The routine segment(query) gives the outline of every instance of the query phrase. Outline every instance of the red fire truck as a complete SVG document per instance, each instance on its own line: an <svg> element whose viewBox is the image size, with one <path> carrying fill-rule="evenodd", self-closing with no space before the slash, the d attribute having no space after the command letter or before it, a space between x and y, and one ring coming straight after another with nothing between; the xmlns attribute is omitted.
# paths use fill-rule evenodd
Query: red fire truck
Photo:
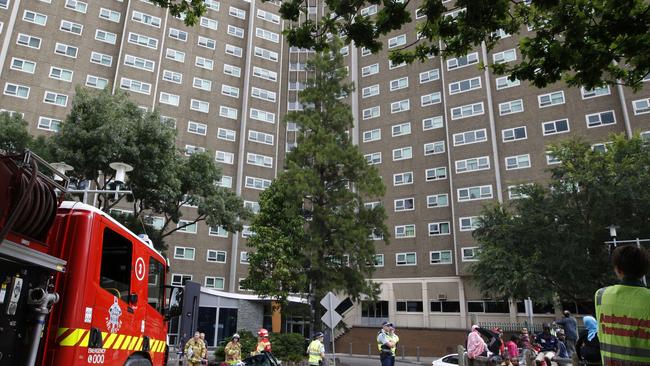
<svg viewBox="0 0 650 366"><path fill-rule="evenodd" d="M59 174L60 183L51 178L57 171L32 153L27 153L14 156L0 156L0 365L130 365L165 365L167 357L166 333L168 317L180 313L182 290L169 288L169 307L165 307L165 276L168 270L168 262L151 244L135 235L107 214L94 207L79 202L59 201L67 187L67 178Z"/></svg>

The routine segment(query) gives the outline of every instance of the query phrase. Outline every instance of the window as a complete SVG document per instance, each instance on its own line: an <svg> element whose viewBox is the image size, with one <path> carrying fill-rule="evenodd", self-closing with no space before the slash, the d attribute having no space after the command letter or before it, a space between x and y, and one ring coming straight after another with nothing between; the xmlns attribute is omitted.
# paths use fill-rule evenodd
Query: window
<svg viewBox="0 0 650 366"><path fill-rule="evenodd" d="M493 54L493 60L495 64L505 63L513 61L517 59L516 49L510 49L505 51L504 51Z"/></svg>
<svg viewBox="0 0 650 366"><path fill-rule="evenodd" d="M277 81L277 72L262 68L258 67L253 67L253 75L259 78L275 82Z"/></svg>
<svg viewBox="0 0 650 366"><path fill-rule="evenodd" d="M490 199L492 198L492 185L484 185L482 186L478 186L462 188L457 189L458 202L462 202L475 200Z"/></svg>
<svg viewBox="0 0 650 366"><path fill-rule="evenodd" d="M499 113L501 116L511 114L523 112L524 108L523 106L523 102L522 98L517 100L510 101L508 102L500 103L499 106Z"/></svg>
<svg viewBox="0 0 650 366"><path fill-rule="evenodd" d="M251 153L247 153L247 163L253 165L260 166L268 168L272 168L273 166L273 158L269 156L259 154Z"/></svg>
<svg viewBox="0 0 650 366"><path fill-rule="evenodd" d="M217 49L216 48L216 41L213 39L201 36L198 37L197 46L213 50Z"/></svg>
<svg viewBox="0 0 650 366"><path fill-rule="evenodd" d="M410 159L412 156L412 147L408 146L410 147L399 148L392 151L393 161L397 161L401 160Z"/></svg>
<svg viewBox="0 0 650 366"><path fill-rule="evenodd" d="M257 11L257 17L266 21L270 22L274 24L280 24L280 16L276 14L266 11L259 9Z"/></svg>
<svg viewBox="0 0 650 366"><path fill-rule="evenodd" d="M487 141L486 129L478 129L480 130L475 130L458 133L453 135L454 146L459 146L461 145L477 143Z"/></svg>
<svg viewBox="0 0 650 366"><path fill-rule="evenodd" d="M440 103L441 101L441 92L435 92L430 94L422 95L421 98L421 106L423 107L431 105Z"/></svg>
<svg viewBox="0 0 650 366"><path fill-rule="evenodd" d="M368 16L376 14L378 10L378 6L376 5L372 5L362 9L361 8L360 15L364 16Z"/></svg>
<svg viewBox="0 0 650 366"><path fill-rule="evenodd" d="M229 9L229 15L241 19L245 19L246 17L246 11L243 10L232 6L230 6Z"/></svg>
<svg viewBox="0 0 650 366"><path fill-rule="evenodd" d="M546 156L547 164L550 165L557 164L561 163L561 160L555 156L552 152L548 151L546 151Z"/></svg>
<svg viewBox="0 0 650 366"><path fill-rule="evenodd" d="M204 3L207 9L210 9L215 11L219 11L220 5L219 1L213 0L204 0Z"/></svg>
<svg viewBox="0 0 650 366"><path fill-rule="evenodd" d="M391 113L397 113L406 111L410 110L410 101L407 99L391 103Z"/></svg>
<svg viewBox="0 0 650 366"><path fill-rule="evenodd" d="M449 89L449 94L452 95L461 93L481 88L481 77L476 77L472 78L450 83L448 87Z"/></svg>
<svg viewBox="0 0 650 366"><path fill-rule="evenodd" d="M479 62L478 53L474 52L462 57L447 59L447 67L448 71L468 66L469 65L476 64Z"/></svg>
<svg viewBox="0 0 650 366"><path fill-rule="evenodd" d="M77 57L78 49L77 47L72 46L60 43L56 43L54 52L57 54L68 57L75 58Z"/></svg>
<svg viewBox="0 0 650 366"><path fill-rule="evenodd" d="M258 120L269 123L274 123L275 121L275 114L271 112L261 110L252 108L250 110L250 118Z"/></svg>
<svg viewBox="0 0 650 366"><path fill-rule="evenodd" d="M602 87L597 87L593 89L588 90L583 87L581 87L581 91L582 99L587 99L611 94L610 88L609 86L606 86Z"/></svg>
<svg viewBox="0 0 650 366"><path fill-rule="evenodd" d="M131 32L130 31L128 38L128 42L134 44L142 46L153 49L157 49L158 41L157 39L150 37Z"/></svg>
<svg viewBox="0 0 650 366"><path fill-rule="evenodd" d="M199 23L201 27L207 28L213 30L217 30L218 28L218 23L216 20L209 18L205 17L201 17Z"/></svg>
<svg viewBox="0 0 650 366"><path fill-rule="evenodd" d="M519 86L521 82L517 79L511 81L509 76L506 76L502 77L496 78L496 90L500 90L512 87Z"/></svg>
<svg viewBox="0 0 650 366"><path fill-rule="evenodd" d="M413 172L405 172L401 173L395 174L393 176L393 185L396 186L412 184L413 182Z"/></svg>
<svg viewBox="0 0 650 366"><path fill-rule="evenodd" d="M90 61L92 63L94 63L109 67L112 65L112 56L93 51L91 52Z"/></svg>
<svg viewBox="0 0 650 366"><path fill-rule="evenodd" d="M383 267L384 265L384 255L382 254L375 254L373 258L373 263L375 267Z"/></svg>
<svg viewBox="0 0 650 366"><path fill-rule="evenodd" d="M393 91L401 89L407 88L409 84L408 81L408 77L398 78L400 79L391 80L390 83L390 91ZM378 90L378 86L377 84L377 88Z"/></svg>
<svg viewBox="0 0 650 366"><path fill-rule="evenodd" d="M452 262L452 252L449 250L446 250L442 251L431 251L430 254L430 264L451 264Z"/></svg>
<svg viewBox="0 0 650 366"><path fill-rule="evenodd" d="M361 50L361 56L364 57L370 55L372 53L371 50L366 48L367 47L362 47Z"/></svg>
<svg viewBox="0 0 650 366"><path fill-rule="evenodd" d="M40 49L41 39L37 37L28 35L26 34L19 33L17 37L16 43L19 45L29 47L29 48Z"/></svg>
<svg viewBox="0 0 650 366"><path fill-rule="evenodd" d="M557 92L549 93L547 94L539 95L538 98L539 107L542 108L551 106L556 105L565 104L564 93L562 90Z"/></svg>
<svg viewBox="0 0 650 366"><path fill-rule="evenodd" d="M389 59L388 63L389 65L389 70L395 69L398 68L405 66L406 66L406 62L405 61L401 63L397 64L393 62L393 61Z"/></svg>
<svg viewBox="0 0 650 366"><path fill-rule="evenodd" d="M503 142L507 142L526 139L527 137L527 133L526 126L521 126L519 127L518 127L507 129L502 130L502 138Z"/></svg>
<svg viewBox="0 0 650 366"><path fill-rule="evenodd" d="M81 35L83 30L83 25L64 20L62 20L60 26L60 30L66 32L78 35Z"/></svg>
<svg viewBox="0 0 650 366"><path fill-rule="evenodd" d="M251 96L255 98L261 99L266 101L275 102L276 100L276 93L268 90L255 87L252 87L251 92Z"/></svg>
<svg viewBox="0 0 650 366"><path fill-rule="evenodd" d="M241 75L241 68L237 67L232 65L224 64L224 68L223 70L224 74L239 78Z"/></svg>
<svg viewBox="0 0 650 366"><path fill-rule="evenodd" d="M362 110L362 116L364 120L366 120L379 117L380 115L380 106L376 106L374 107L373 107Z"/></svg>
<svg viewBox="0 0 650 366"><path fill-rule="evenodd" d="M379 64L377 63L370 65L362 68L362 77L364 77L376 74L379 72Z"/></svg>
<svg viewBox="0 0 650 366"><path fill-rule="evenodd" d="M519 185L511 185L507 187L509 200L510 199L512 200L517 199L526 198L529 196L521 192L521 189L527 185L529 184L521 184Z"/></svg>
<svg viewBox="0 0 650 366"><path fill-rule="evenodd" d="M443 116L435 116L437 117L433 117L425 118L422 120L423 130L424 131L432 129L444 128Z"/></svg>
<svg viewBox="0 0 650 366"><path fill-rule="evenodd" d="M244 29L242 28L231 25L228 25L227 30L227 34L239 38L244 38Z"/></svg>
<svg viewBox="0 0 650 366"><path fill-rule="evenodd" d="M208 70L213 70L214 62L213 60L204 58L199 56L196 56L195 62L195 66Z"/></svg>
<svg viewBox="0 0 650 366"><path fill-rule="evenodd" d="M401 225L395 226L395 237L396 239L405 238L413 238L416 236L415 231L415 225L411 224L407 224L409 225Z"/></svg>
<svg viewBox="0 0 650 366"><path fill-rule="evenodd" d="M203 153L207 150L203 147L199 147L192 145L185 144L185 154L186 156L190 156L196 153Z"/></svg>
<svg viewBox="0 0 650 366"><path fill-rule="evenodd" d="M207 135L207 126L206 124L190 121L189 120L187 131L194 134L203 135Z"/></svg>
<svg viewBox="0 0 650 366"><path fill-rule="evenodd" d="M225 281L223 277L219 277L205 276L205 287L223 290L224 288Z"/></svg>
<svg viewBox="0 0 650 366"><path fill-rule="evenodd" d="M58 132L60 128L61 120L41 116L39 119L37 127L39 129L55 132Z"/></svg>
<svg viewBox="0 0 650 366"><path fill-rule="evenodd" d="M255 56L258 57L272 61L277 62L279 57L277 52L274 52L263 48L257 47L255 47L254 52Z"/></svg>
<svg viewBox="0 0 650 366"><path fill-rule="evenodd" d="M73 10L77 12L84 13L85 15L87 8L87 3L81 1L75 0L66 0L65 3L64 7L68 9Z"/></svg>
<svg viewBox="0 0 650 366"><path fill-rule="evenodd" d="M492 33L492 36L497 39L501 39L506 38L510 36L511 35L507 33L502 29L498 29Z"/></svg>
<svg viewBox="0 0 650 366"><path fill-rule="evenodd" d="M216 236L226 238L228 237L228 232L225 228L221 226L217 227L211 227L213 226L209 227L209 233L207 233L211 236ZM224 258L224 263L225 261L225 256Z"/></svg>
<svg viewBox="0 0 650 366"><path fill-rule="evenodd" d="M401 312L422 312L423 310L423 302L418 300L419 301L411 301L400 300L396 301L396 311Z"/></svg>
<svg viewBox="0 0 650 366"><path fill-rule="evenodd" d="M263 190L271 186L271 180L253 177L247 176L245 179L245 186L252 189Z"/></svg>
<svg viewBox="0 0 650 366"><path fill-rule="evenodd" d="M178 274L172 273L171 278L171 285L178 286L183 286L187 281L191 281L193 277L192 275L184 274Z"/></svg>
<svg viewBox="0 0 650 366"><path fill-rule="evenodd" d="M636 115L644 114L650 112L650 98L648 98L644 99L636 100L632 102L634 113Z"/></svg>
<svg viewBox="0 0 650 366"><path fill-rule="evenodd" d="M179 84L183 83L182 82L182 74L180 73L168 70L163 70L163 80Z"/></svg>
<svg viewBox="0 0 650 366"><path fill-rule="evenodd" d="M607 125L614 124L616 123L614 111L610 110L611 111L605 111L586 115L585 117L587 125L589 128L602 126Z"/></svg>
<svg viewBox="0 0 650 366"><path fill-rule="evenodd" d="M49 77L55 79L67 82L71 82L72 80L73 75L73 71L65 69L52 66L50 69L50 72Z"/></svg>
<svg viewBox="0 0 650 366"><path fill-rule="evenodd" d="M215 180L215 185L217 185L226 188L232 188L232 177L230 176L224 176L226 175L222 176L220 180L216 181Z"/></svg>
<svg viewBox="0 0 650 366"><path fill-rule="evenodd" d="M104 8L100 8L99 17L99 18L113 22L118 23L120 22L121 16L120 12Z"/></svg>
<svg viewBox="0 0 650 366"><path fill-rule="evenodd" d="M239 98L239 88L237 87L232 86L224 84L222 84L222 86L221 93L224 95L236 98Z"/></svg>
<svg viewBox="0 0 650 366"><path fill-rule="evenodd" d="M409 266L416 265L417 263L417 254L414 252L408 252L406 253L396 253L396 265L399 266Z"/></svg>
<svg viewBox="0 0 650 366"><path fill-rule="evenodd" d="M373 153L364 155L368 164L371 165L379 164L383 161L382 160L381 152L375 152L377 153Z"/></svg>
<svg viewBox="0 0 650 366"><path fill-rule="evenodd" d="M457 107L451 108L451 114L452 120L456 120L478 115L482 115L484 113L484 109L483 102L475 103Z"/></svg>
<svg viewBox="0 0 650 366"><path fill-rule="evenodd" d="M427 181L431 181L442 180L447 178L447 168L445 167L439 167L435 168L425 169L425 180Z"/></svg>
<svg viewBox="0 0 650 366"><path fill-rule="evenodd" d="M185 54L184 52L169 48L167 48L165 54L165 58L168 59L172 60L177 62L184 63L185 59Z"/></svg>
<svg viewBox="0 0 650 366"><path fill-rule="evenodd" d="M439 79L439 69L434 69L422 72L419 74L419 78L420 84L427 83Z"/></svg>
<svg viewBox="0 0 650 366"><path fill-rule="evenodd" d="M160 18L134 10L131 16L131 20L156 28L160 28ZM182 41L187 40L187 33L175 29L175 31L185 33L185 39ZM171 30L174 28L170 28L170 38L171 36Z"/></svg>
<svg viewBox="0 0 650 366"><path fill-rule="evenodd" d="M463 247L462 249L461 247L462 255L462 261L476 261L479 250L479 247Z"/></svg>
<svg viewBox="0 0 650 366"><path fill-rule="evenodd" d="M230 152L220 151L216 151L215 154L215 160L222 163L229 164L233 164L234 162L234 154Z"/></svg>
<svg viewBox="0 0 650 366"><path fill-rule="evenodd" d="M398 199L394 200L394 211L397 212L406 211L410 211L414 210L414 199L412 198L407 198L403 199Z"/></svg>
<svg viewBox="0 0 650 366"><path fill-rule="evenodd" d="M17 58L12 58L10 69L15 70L31 74L33 74L35 70L36 64L35 62ZM51 74L50 72L50 77L52 77ZM70 74L71 78L72 74Z"/></svg>
<svg viewBox="0 0 650 366"><path fill-rule="evenodd" d="M22 20L27 22L32 23L43 26L45 26L47 22L47 15L42 14L34 12L35 11L26 10L25 9Z"/></svg>
<svg viewBox="0 0 650 366"><path fill-rule="evenodd" d="M45 91L44 95L44 99L43 101L44 103L56 105L61 107L65 107L67 106L68 96L64 94L49 91Z"/></svg>
<svg viewBox="0 0 650 366"><path fill-rule="evenodd" d="M132 251L132 244L130 240L107 228L104 228L102 244L100 277L99 282L100 286L114 296L119 298L125 302L129 299L131 291L130 291Z"/></svg>
<svg viewBox="0 0 650 366"><path fill-rule="evenodd" d="M426 199L427 201L427 208L447 207L448 205L448 194L436 194L432 195L428 195Z"/></svg>
<svg viewBox="0 0 650 366"><path fill-rule="evenodd" d="M217 137L217 138L228 141L235 141L236 137L236 131L228 129L222 128L218 128Z"/></svg>
<svg viewBox="0 0 650 366"><path fill-rule="evenodd" d="M459 160L455 161L455 165L456 173L463 173L484 170L490 169L490 161L488 156L481 156L483 157L478 157Z"/></svg>
<svg viewBox="0 0 650 366"><path fill-rule="evenodd" d="M363 134L363 142L367 142L376 141L381 139L381 129L372 129L374 130L364 131Z"/></svg>
<svg viewBox="0 0 650 366"><path fill-rule="evenodd" d="M424 145L424 155L427 156L427 155L440 154L445 152L445 142L443 141L436 141L438 142L426 143Z"/></svg>
<svg viewBox="0 0 650 366"><path fill-rule="evenodd" d="M100 89L104 89L108 84L108 79L95 76L91 75L87 75L86 81L85 85L89 87Z"/></svg>
<svg viewBox="0 0 650 366"><path fill-rule="evenodd" d="M241 253L240 251L240 263L243 264L249 264L249 253L247 252L242 251Z"/></svg>
<svg viewBox="0 0 650 366"><path fill-rule="evenodd" d="M479 217L477 216L474 216L470 217L460 217L459 220L459 225L460 231L472 231L478 228L479 222Z"/></svg>
<svg viewBox="0 0 650 366"><path fill-rule="evenodd" d="M279 43L279 38L280 38L279 34L262 28L256 28L256 37L264 39L275 43Z"/></svg>
<svg viewBox="0 0 650 366"><path fill-rule="evenodd" d="M209 102L195 99L191 99L191 102L190 109L193 110L204 113L209 113Z"/></svg>
<svg viewBox="0 0 650 366"><path fill-rule="evenodd" d="M124 60L124 65L151 72L153 72L155 65L154 61L132 55L126 54Z"/></svg>
<svg viewBox="0 0 650 366"><path fill-rule="evenodd" d="M273 146L274 142L274 136L271 134L253 130L249 130L248 133L248 140L251 141L260 143Z"/></svg>
<svg viewBox="0 0 650 366"><path fill-rule="evenodd" d="M116 43L117 35L114 33L98 29L97 28L95 36L95 40L97 40L106 43L115 45Z"/></svg>
<svg viewBox="0 0 650 366"><path fill-rule="evenodd" d="M174 106L178 107L180 100L180 96L164 92L160 92L159 102L163 104L173 105Z"/></svg>
<svg viewBox="0 0 650 366"><path fill-rule="evenodd" d="M0 9L8 9L9 5L9 1L11 0L0 0Z"/></svg>
<svg viewBox="0 0 650 366"><path fill-rule="evenodd" d="M450 231L450 223L448 222L433 222L435 223L430 223L428 224L428 228L429 236L449 235Z"/></svg>
<svg viewBox="0 0 650 366"><path fill-rule="evenodd" d="M444 300L440 301L430 301L430 312L435 313L441 312L444 313L460 313L460 301L455 301ZM456 356L449 356L442 359L444 361L449 362L453 362Z"/></svg>
<svg viewBox="0 0 650 366"><path fill-rule="evenodd" d="M220 106L220 111L219 115L226 118L233 119L237 119L238 115L238 110L234 108L224 106Z"/></svg>
<svg viewBox="0 0 650 366"><path fill-rule="evenodd" d="M195 258L195 249L193 248L187 247L183 247L175 246L174 251L174 259L189 260L194 260Z"/></svg>
<svg viewBox="0 0 650 366"><path fill-rule="evenodd" d="M562 120L551 121L542 123L543 131L544 136L562 133L569 132L569 123L568 119L560 119Z"/></svg>
<svg viewBox="0 0 650 366"><path fill-rule="evenodd" d="M388 47L389 49L405 45L407 41L405 33L401 35L395 37L389 38L388 43Z"/></svg>

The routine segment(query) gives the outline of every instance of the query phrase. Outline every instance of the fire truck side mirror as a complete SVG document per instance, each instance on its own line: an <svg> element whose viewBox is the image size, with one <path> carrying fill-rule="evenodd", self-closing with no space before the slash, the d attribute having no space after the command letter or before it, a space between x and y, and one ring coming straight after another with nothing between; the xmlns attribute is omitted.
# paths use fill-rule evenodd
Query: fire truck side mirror
<svg viewBox="0 0 650 366"><path fill-rule="evenodd" d="M169 306L166 312L166 317L169 318L175 317L181 314L182 308L183 292L183 288L179 287L172 287L170 293L169 302Z"/></svg>
<svg viewBox="0 0 650 366"><path fill-rule="evenodd" d="M137 305L138 299L138 295L135 293L131 293L129 297L129 301L128 302L133 305Z"/></svg>

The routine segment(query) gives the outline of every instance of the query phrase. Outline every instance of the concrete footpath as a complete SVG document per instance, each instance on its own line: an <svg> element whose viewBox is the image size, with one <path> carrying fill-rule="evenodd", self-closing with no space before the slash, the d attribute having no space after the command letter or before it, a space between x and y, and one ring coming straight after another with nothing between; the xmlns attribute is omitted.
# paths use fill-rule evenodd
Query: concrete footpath
<svg viewBox="0 0 650 366"><path fill-rule="evenodd" d="M345 353L338 353L334 355L338 362L336 363L342 366L353 366L378 365L380 364L379 357L374 355L370 356L366 355L352 355ZM397 355L395 365L431 365L432 361L437 359L440 357L419 357L421 358L405 356L404 357ZM331 354L327 354L326 358L331 357Z"/></svg>

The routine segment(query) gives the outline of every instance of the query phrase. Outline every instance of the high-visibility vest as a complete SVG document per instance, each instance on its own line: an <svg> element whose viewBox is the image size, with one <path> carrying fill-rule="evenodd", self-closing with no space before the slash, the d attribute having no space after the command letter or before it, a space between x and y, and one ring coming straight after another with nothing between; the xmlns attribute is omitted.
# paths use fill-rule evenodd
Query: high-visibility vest
<svg viewBox="0 0 650 366"><path fill-rule="evenodd" d="M398 341L399 343L399 337L395 334L385 333L386 336L388 340L393 342L394 346L390 348L391 354L391 355L395 356L396 354L396 345ZM379 352L382 352L382 346L383 344L378 341L377 343ZM379 334L383 333L383 330L379 332L378 336L379 338Z"/></svg>
<svg viewBox="0 0 650 366"><path fill-rule="evenodd" d="M596 293L595 298L596 313L598 321L598 337L600 344L600 350L604 366L633 366L650 365L650 290L644 287L629 285L615 285L599 289Z"/></svg>
<svg viewBox="0 0 650 366"><path fill-rule="evenodd" d="M321 357L321 351L322 343L317 339L311 342L308 347L308 352L309 356L308 363L311 365L318 365L322 358Z"/></svg>

